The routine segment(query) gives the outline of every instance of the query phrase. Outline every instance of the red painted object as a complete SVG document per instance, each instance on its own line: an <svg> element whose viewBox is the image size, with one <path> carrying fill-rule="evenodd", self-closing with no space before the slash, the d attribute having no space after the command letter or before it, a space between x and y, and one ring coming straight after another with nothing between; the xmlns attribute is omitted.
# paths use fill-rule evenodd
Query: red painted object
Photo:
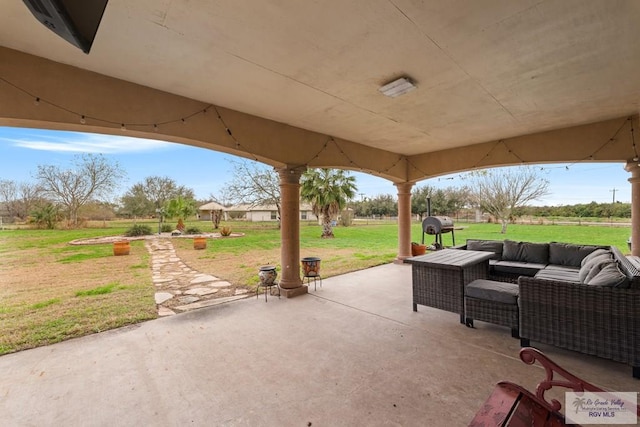
<svg viewBox="0 0 640 427"><path fill-rule="evenodd" d="M539 351L533 348L522 348L519 355L525 364L534 364L537 360L545 369L547 377L536 386L535 395L518 385L508 382L502 382L498 383L492 393L474 417L469 426L477 427L546 427L565 426L565 418L560 412L561 404L557 399L546 400L544 393L555 386L565 388L569 391L580 392L584 391L595 392L601 392L605 391L573 375L558 365ZM640 417L640 408L636 405L636 412ZM555 373L562 378L553 378Z"/></svg>

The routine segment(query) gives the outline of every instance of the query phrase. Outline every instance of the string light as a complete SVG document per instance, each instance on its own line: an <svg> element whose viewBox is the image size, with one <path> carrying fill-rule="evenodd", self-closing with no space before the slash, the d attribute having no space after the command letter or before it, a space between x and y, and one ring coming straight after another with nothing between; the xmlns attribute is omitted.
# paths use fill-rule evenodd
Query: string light
<svg viewBox="0 0 640 427"><path fill-rule="evenodd" d="M582 160L594 160L598 152L599 152L605 147L610 144L615 142L617 138L618 135L624 127L627 121L631 121L632 124L632 122L631 117L630 117L626 119L616 131L613 136L606 141L599 147L588 156ZM634 154L637 156L637 152L636 154L634 150Z"/></svg>
<svg viewBox="0 0 640 427"><path fill-rule="evenodd" d="M502 143L502 140L498 140L500 141L496 141L496 142L482 158L472 166L472 169L478 168L483 161L483 160L487 159L499 144Z"/></svg>
<svg viewBox="0 0 640 427"><path fill-rule="evenodd" d="M213 108L225 131L234 142L238 150L242 150L251 155L249 150L244 148L234 135L232 131L222 117L216 106L210 104L205 107L179 119L147 123L131 123L117 122L90 116L91 120L113 125L119 125L122 131L126 131L128 127L151 127L155 133L159 131L159 126L180 122L186 126L187 120L199 114L205 115L209 109ZM403 160L410 166L426 178L430 174L420 169L405 156L399 155L397 160L381 171L375 171L362 166L350 158L334 138L329 136L327 140L322 147L304 166L321 157L321 153L328 149L328 144L332 142L347 161L349 165L361 171L378 175L382 172L387 173L394 168ZM33 98L34 105L38 106L43 102L55 108L78 116L80 124L86 124L87 117L86 115L41 98L0 76L0 81ZM583 160L594 160L597 153L607 145L615 142L617 136L628 120L630 123L630 129L634 162L638 162L640 158L635 141L633 117L628 117L611 138ZM490 157L494 150L501 144L506 148L508 153L518 159L523 165L527 162L510 149L504 140L498 140L480 160L470 168L477 169L484 160ZM562 167L568 171L576 162ZM254 154L251 158L255 161L260 161ZM555 167L545 167L540 170L552 169Z"/></svg>
<svg viewBox="0 0 640 427"><path fill-rule="evenodd" d="M638 155L635 141L634 132L633 120L630 116L629 120L630 122L630 131L632 143L632 146L634 154L633 161L637 163L639 159Z"/></svg>
<svg viewBox="0 0 640 427"><path fill-rule="evenodd" d="M243 150L248 154L252 154L252 160L259 162L260 161L257 156L251 153L249 149L244 149L239 140L235 137L223 118L220 113L216 106L210 105L206 108L213 108L216 114L218 120L229 136L236 145L236 149L240 151Z"/></svg>
<svg viewBox="0 0 640 427"><path fill-rule="evenodd" d="M161 122L137 123L129 123L104 119L87 115L80 112L69 109L64 106L39 97L4 78L0 76L0 81L12 87L28 96L33 98L34 105L38 106L42 103L45 103L50 106L78 117L81 124L85 124L87 119L89 118L95 121L115 126L120 126L121 130L125 130L129 127L137 127L142 128L147 127L157 131L159 125L165 125L179 122L186 123L187 120L199 114L205 114L207 110L213 106L209 105L179 119L174 119Z"/></svg>

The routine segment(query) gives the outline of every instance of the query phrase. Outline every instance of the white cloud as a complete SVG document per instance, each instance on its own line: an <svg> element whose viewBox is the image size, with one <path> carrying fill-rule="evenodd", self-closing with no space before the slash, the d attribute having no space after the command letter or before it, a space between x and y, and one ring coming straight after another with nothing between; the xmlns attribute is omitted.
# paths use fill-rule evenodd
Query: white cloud
<svg viewBox="0 0 640 427"><path fill-rule="evenodd" d="M60 152L116 154L163 150L168 149L176 145L164 141L160 141L120 136L66 132L53 132L49 131L45 134L38 133L20 138L4 139L6 141L17 147L43 151Z"/></svg>

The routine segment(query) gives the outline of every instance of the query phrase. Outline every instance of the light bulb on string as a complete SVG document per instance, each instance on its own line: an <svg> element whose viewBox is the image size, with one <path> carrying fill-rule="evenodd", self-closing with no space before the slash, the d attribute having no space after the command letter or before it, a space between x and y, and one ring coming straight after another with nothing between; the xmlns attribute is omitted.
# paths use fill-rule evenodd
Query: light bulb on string
<svg viewBox="0 0 640 427"><path fill-rule="evenodd" d="M123 122L121 125L121 131L125 131L127 130L125 125Z"/></svg>
<svg viewBox="0 0 640 427"><path fill-rule="evenodd" d="M34 105L37 106L41 105L40 104L40 98L38 97L36 97L34 101Z"/></svg>
<svg viewBox="0 0 640 427"><path fill-rule="evenodd" d="M80 121L81 124L86 124L86 120L84 115L82 115Z"/></svg>
<svg viewBox="0 0 640 427"><path fill-rule="evenodd" d="M154 132L158 132L158 125L156 124L154 124L153 127Z"/></svg>

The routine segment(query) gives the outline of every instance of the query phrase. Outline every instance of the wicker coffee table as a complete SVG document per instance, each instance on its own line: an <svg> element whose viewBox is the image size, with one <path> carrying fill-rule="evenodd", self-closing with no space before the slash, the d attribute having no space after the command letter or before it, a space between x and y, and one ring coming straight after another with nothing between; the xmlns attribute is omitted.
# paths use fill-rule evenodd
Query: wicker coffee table
<svg viewBox="0 0 640 427"><path fill-rule="evenodd" d="M410 258L403 261L412 265L413 301L413 311L417 311L418 304L432 307L460 314L460 323L465 324L464 301L464 290L466 285L474 280L488 278L489 260L494 254L492 252L450 249L445 249L436 252Z"/></svg>

